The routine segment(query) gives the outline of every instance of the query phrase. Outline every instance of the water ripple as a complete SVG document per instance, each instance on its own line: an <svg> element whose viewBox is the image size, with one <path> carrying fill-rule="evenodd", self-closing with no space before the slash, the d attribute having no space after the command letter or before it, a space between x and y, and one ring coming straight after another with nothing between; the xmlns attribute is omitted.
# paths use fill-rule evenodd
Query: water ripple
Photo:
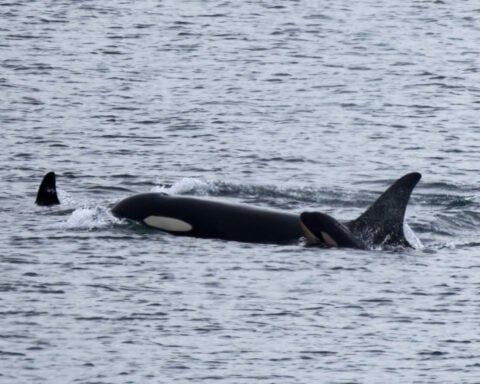
<svg viewBox="0 0 480 384"><path fill-rule="evenodd" d="M283 3L214 1L77 2L68 0L48 3L21 1L0 3L1 91L0 122L3 129L0 175L4 183L0 213L3 253L0 259L1 314L0 378L7 382L174 382L277 383L313 382L476 382L478 364L478 228L480 224L478 106L478 5L472 0L454 3L405 1L325 2L320 10L318 4L302 0ZM398 176L418 169L423 175L407 209L407 222L425 246L421 249L386 252L319 249L296 244L283 247L172 237L112 218L107 209L126 195L153 190L207 197L297 212L317 208L343 220L359 216ZM58 173L62 208L42 209L32 203L42 174L51 170Z"/></svg>

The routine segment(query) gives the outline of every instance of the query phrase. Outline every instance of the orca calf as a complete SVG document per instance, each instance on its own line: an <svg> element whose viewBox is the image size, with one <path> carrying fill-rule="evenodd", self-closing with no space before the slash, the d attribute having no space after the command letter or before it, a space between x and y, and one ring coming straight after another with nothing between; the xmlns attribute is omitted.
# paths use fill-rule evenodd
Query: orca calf
<svg viewBox="0 0 480 384"><path fill-rule="evenodd" d="M173 196L160 193L144 193L135 195L122 200L113 206L111 211L114 216L138 222L174 235L229 240L244 242L281 244L294 242L304 237L311 243L326 247L345 247L363 249L375 247L412 247L405 237L403 229L405 212L411 193L422 176L417 172L405 175L388 188L360 217L351 221L341 222L326 214L318 212L303 212L299 215L292 213L187 196ZM55 174L51 172L44 177L39 189L36 203L45 206L59 204L55 183Z"/></svg>

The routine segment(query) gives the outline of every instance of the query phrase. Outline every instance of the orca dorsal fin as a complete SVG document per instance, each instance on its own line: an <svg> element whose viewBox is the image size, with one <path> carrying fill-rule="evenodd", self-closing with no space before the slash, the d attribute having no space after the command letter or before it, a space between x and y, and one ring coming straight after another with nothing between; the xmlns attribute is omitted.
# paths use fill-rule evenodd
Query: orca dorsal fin
<svg viewBox="0 0 480 384"><path fill-rule="evenodd" d="M47 206L56 205L60 204L57 194L56 189L56 177L54 172L49 172L44 176L40 185L38 191L36 199L36 204L40 206Z"/></svg>
<svg viewBox="0 0 480 384"><path fill-rule="evenodd" d="M421 178L421 174L417 172L413 172L405 175L400 178L385 191L361 216L354 220L346 223L351 232L369 246L412 246L405 237L404 230L404 218L408 202L411 194L414 188Z"/></svg>

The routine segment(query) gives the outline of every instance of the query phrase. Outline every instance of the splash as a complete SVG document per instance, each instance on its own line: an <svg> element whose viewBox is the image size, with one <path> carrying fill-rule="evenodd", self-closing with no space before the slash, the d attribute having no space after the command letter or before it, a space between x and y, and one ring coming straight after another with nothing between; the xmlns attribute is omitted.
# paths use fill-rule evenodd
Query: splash
<svg viewBox="0 0 480 384"><path fill-rule="evenodd" d="M414 232L412 228L405 222L404 221L403 229L405 237L407 240L409 244L411 244L414 249L423 249L424 247L423 243L421 241Z"/></svg>
<svg viewBox="0 0 480 384"><path fill-rule="evenodd" d="M86 229L90 230L100 228L104 228L112 224L112 218L108 210L104 207L96 207L94 208L78 208L73 211L69 217L66 223L67 228L79 228Z"/></svg>
<svg viewBox="0 0 480 384"><path fill-rule="evenodd" d="M171 194L191 194L203 196L207 195L214 194L218 191L218 187L214 183L208 182L204 180L193 178L184 178L170 186L161 185L153 187L151 191L156 192Z"/></svg>

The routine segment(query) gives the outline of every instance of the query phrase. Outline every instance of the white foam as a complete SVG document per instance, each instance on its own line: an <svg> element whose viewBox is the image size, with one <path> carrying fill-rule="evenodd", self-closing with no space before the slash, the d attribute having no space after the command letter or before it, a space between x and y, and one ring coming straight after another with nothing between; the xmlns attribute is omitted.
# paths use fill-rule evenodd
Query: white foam
<svg viewBox="0 0 480 384"><path fill-rule="evenodd" d="M87 206L92 203L92 202L86 199L79 199L78 195L73 195L68 192L61 189L57 189L57 194L60 201L61 206L64 208L75 209L80 206L86 207Z"/></svg>
<svg viewBox="0 0 480 384"><path fill-rule="evenodd" d="M421 241L416 235L409 225L408 224L404 222L404 224L403 228L405 237L409 244L411 244L413 248L418 249L423 249L424 247L423 243Z"/></svg>
<svg viewBox="0 0 480 384"><path fill-rule="evenodd" d="M198 195L206 195L210 194L218 188L212 183L210 183L204 180L193 178L183 178L169 187L160 185L152 188L151 192L158 192L170 194L186 194L190 193Z"/></svg>
<svg viewBox="0 0 480 384"><path fill-rule="evenodd" d="M89 229L102 228L107 226L111 224L110 216L105 208L99 207L93 208L79 208L74 210L67 220L66 225L69 228L84 228Z"/></svg>
<svg viewBox="0 0 480 384"><path fill-rule="evenodd" d="M69 193L61 189L58 189L57 187L57 195L59 199L61 205L67 207L71 207L75 206L75 201Z"/></svg>

